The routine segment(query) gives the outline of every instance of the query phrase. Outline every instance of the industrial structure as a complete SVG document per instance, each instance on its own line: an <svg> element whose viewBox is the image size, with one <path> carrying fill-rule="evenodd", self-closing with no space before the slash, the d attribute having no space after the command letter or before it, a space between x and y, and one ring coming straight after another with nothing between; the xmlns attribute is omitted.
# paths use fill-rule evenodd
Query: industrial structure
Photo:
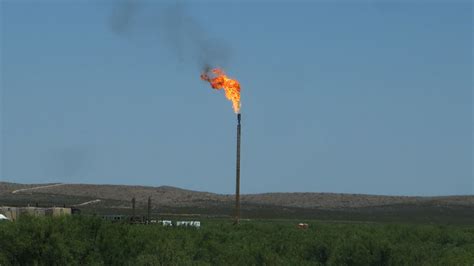
<svg viewBox="0 0 474 266"><path fill-rule="evenodd" d="M72 209L64 207L49 207L45 208L39 207L14 207L2 206L0 209L0 214L2 214L6 217L11 221L15 221L20 217L24 215L37 216L43 216L56 217L66 215L72 215Z"/></svg>
<svg viewBox="0 0 474 266"><path fill-rule="evenodd" d="M241 133L241 115L239 112L237 115L238 124L237 122L237 141L236 162L236 193L235 198L236 196L235 224L239 224L240 220L240 153Z"/></svg>

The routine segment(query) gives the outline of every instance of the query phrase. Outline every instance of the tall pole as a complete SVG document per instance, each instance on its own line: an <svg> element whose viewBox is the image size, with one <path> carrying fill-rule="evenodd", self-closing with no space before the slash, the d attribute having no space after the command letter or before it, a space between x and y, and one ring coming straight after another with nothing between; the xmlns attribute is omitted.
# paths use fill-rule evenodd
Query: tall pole
<svg viewBox="0 0 474 266"><path fill-rule="evenodd" d="M237 144L236 165L236 209L235 220L235 224L239 224L240 216L240 152L241 132L241 115L239 112L237 115L238 124L237 125Z"/></svg>
<svg viewBox="0 0 474 266"><path fill-rule="evenodd" d="M148 197L147 216L147 222L145 223L149 224L150 223L151 215L150 217L151 213L151 196Z"/></svg>
<svg viewBox="0 0 474 266"><path fill-rule="evenodd" d="M132 199L132 221L136 220L135 219L136 213L135 214L136 200L134 196Z"/></svg>

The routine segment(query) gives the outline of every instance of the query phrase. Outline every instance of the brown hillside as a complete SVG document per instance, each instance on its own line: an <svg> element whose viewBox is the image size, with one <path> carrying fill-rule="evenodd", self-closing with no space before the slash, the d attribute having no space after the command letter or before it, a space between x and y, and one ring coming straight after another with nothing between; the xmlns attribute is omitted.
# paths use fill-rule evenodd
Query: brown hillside
<svg viewBox="0 0 474 266"><path fill-rule="evenodd" d="M0 182L0 194L4 197L16 190L23 189L11 195L59 195L76 197L81 200L86 199L100 199L104 201L111 200L116 204L120 202L121 207L128 207L131 199L135 197L138 203L142 205L146 203L148 197L152 197L154 205L174 207L212 206L231 204L234 199L232 195L225 195L205 192L201 192L166 186L157 187L139 186L113 185L71 184L56 185L52 184L41 184L29 185ZM474 196L415 197L401 196L390 196L355 194L317 193L264 193L262 194L251 194L242 196L242 204L267 205L289 207L330 209L361 208L402 204L410 204L414 205L425 204L447 207L453 206L474 207Z"/></svg>

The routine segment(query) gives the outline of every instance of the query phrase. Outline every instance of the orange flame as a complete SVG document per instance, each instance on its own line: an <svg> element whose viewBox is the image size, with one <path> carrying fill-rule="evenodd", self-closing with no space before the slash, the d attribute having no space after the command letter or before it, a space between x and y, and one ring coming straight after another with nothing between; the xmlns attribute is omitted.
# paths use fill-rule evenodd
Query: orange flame
<svg viewBox="0 0 474 266"><path fill-rule="evenodd" d="M240 102L240 85L238 81L230 78L226 76L223 70L216 68L205 72L201 75L201 79L209 82L212 88L217 90L224 89L226 98L232 101L233 107L235 113L239 113L241 105Z"/></svg>

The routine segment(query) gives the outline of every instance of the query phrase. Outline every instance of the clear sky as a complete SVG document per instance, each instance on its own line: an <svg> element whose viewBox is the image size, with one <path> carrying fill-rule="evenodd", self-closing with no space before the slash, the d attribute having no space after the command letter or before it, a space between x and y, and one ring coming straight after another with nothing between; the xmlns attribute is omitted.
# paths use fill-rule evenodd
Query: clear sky
<svg viewBox="0 0 474 266"><path fill-rule="evenodd" d="M305 2L283 1L195 1L177 6L164 2L154 1L131 4L108 1L26 1L0 0L1 34L1 147L0 180L27 183L55 182L166 185L222 193L233 193L235 181L235 137L236 117L221 91L215 91L199 78L203 60L221 65L230 76L238 79L242 86L242 193L303 191L409 195L473 194L473 37L473 9L471 1L309 1Z"/></svg>

